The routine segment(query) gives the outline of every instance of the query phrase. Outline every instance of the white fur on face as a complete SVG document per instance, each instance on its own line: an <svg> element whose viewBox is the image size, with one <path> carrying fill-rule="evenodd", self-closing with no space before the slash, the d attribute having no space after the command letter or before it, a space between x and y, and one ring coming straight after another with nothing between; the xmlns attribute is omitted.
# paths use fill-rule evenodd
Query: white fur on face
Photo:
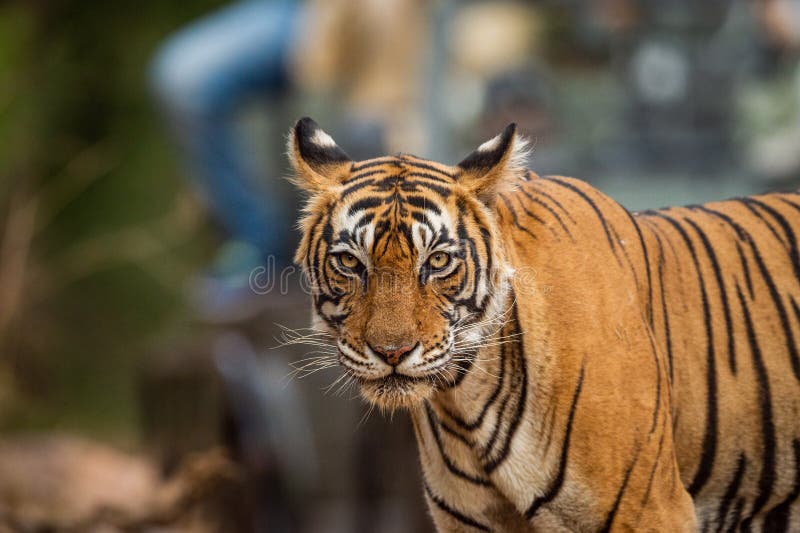
<svg viewBox="0 0 800 533"><path fill-rule="evenodd" d="M449 362L448 354L451 342L449 339L445 349L432 349L425 352L424 348L420 343L397 367L397 372L407 376L420 378L425 377Z"/></svg>
<svg viewBox="0 0 800 533"><path fill-rule="evenodd" d="M411 230L412 241L417 252L417 269L421 268L431 252L433 251L433 246L441 231L446 229L449 235L456 235L456 230L454 225L446 212L439 214L432 211L426 211L425 215L430 225L436 228L441 228L436 232L432 232L428 225L416 221L412 223Z"/></svg>
<svg viewBox="0 0 800 533"><path fill-rule="evenodd" d="M374 244L374 236L375 228L374 224L370 223L365 225L359 229L355 236L355 246L348 246L346 248L331 250L334 251L348 251L357 257L368 269L372 267L372 263L370 253ZM360 211L350 214L347 206L343 206L335 217L338 228L351 228L355 226L360 219L364 216L364 212Z"/></svg>
<svg viewBox="0 0 800 533"><path fill-rule="evenodd" d="M364 348L364 353L359 353L350 347L340 339L337 343L338 348L345 357L339 358L341 364L346 367L355 375L363 379L371 380L386 377L392 373L393 368L380 359L365 343Z"/></svg>

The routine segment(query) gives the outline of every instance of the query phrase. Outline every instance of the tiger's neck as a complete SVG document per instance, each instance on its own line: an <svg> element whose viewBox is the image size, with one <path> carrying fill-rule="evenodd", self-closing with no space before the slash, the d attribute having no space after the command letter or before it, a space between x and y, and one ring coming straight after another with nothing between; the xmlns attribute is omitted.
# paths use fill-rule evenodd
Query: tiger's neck
<svg viewBox="0 0 800 533"><path fill-rule="evenodd" d="M455 354L466 359L460 379L454 387L440 392L424 406L415 421L441 450L443 441L456 440L472 449L482 471L489 474L500 464L509 452L511 440L524 415L528 382L527 370L524 359L524 342L517 315L517 308L512 293L507 298L505 311L500 315L496 326L480 343L479 347L471 354Z"/></svg>

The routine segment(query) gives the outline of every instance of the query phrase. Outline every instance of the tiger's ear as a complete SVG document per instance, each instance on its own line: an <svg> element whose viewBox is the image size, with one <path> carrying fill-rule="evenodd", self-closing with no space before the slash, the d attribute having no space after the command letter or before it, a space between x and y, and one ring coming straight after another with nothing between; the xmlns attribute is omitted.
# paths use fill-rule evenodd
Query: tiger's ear
<svg viewBox="0 0 800 533"><path fill-rule="evenodd" d="M526 169L527 158L529 150L528 141L516 134L516 124L511 123L498 135L482 144L457 165L460 170L458 181L465 187L470 190L482 201L488 205L493 203L498 193L514 189L519 178Z"/></svg>
<svg viewBox="0 0 800 533"><path fill-rule="evenodd" d="M314 120L304 117L299 120L289 133L287 152L295 174L294 181L299 187L313 194L327 190L339 184L347 177L351 164L350 158L335 142L328 134L324 132Z"/></svg>

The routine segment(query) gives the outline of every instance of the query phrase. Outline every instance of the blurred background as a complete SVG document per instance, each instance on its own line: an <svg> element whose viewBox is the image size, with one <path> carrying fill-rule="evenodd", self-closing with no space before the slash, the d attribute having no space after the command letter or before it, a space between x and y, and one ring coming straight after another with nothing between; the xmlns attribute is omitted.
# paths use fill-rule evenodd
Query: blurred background
<svg viewBox="0 0 800 533"><path fill-rule="evenodd" d="M219 0L129 1L7 0L0 3L0 531L103 531L384 532L429 531L411 426L404 414L371 413L336 369L313 359L315 348L298 344L309 322L308 301L291 261L299 197L286 182L285 134L299 116L312 115L354 159L401 151L453 164L513 120L535 142L531 167L541 174L559 173L583 178L633 209L697 202L769 190L796 188L800 183L800 0L542 0L537 2L421 0Z"/></svg>

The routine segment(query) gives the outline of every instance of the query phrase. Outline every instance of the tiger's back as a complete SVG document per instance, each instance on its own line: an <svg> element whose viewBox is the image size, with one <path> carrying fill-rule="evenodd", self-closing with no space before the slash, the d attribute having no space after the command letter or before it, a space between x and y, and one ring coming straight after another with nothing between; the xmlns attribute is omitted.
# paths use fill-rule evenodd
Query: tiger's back
<svg viewBox="0 0 800 533"><path fill-rule="evenodd" d="M622 337L637 335L631 323L641 321L659 359L652 369L631 369L651 384L655 401L642 409L653 414L653 425L660 419L659 407L667 406L681 481L693 498L700 528L720 531L743 530L784 531L800 527L796 500L800 494L800 358L800 261L797 238L800 233L800 194L775 194L632 214L585 182L561 177L541 178L531 174L517 191L502 195L497 205L508 241L514 242L512 257L517 269L533 268L540 297L528 299L531 307L546 306L534 314L548 318L552 335L597 335L584 323L593 319ZM658 461L652 468L631 467L631 476L652 477ZM591 346L590 339L575 346Z"/></svg>

